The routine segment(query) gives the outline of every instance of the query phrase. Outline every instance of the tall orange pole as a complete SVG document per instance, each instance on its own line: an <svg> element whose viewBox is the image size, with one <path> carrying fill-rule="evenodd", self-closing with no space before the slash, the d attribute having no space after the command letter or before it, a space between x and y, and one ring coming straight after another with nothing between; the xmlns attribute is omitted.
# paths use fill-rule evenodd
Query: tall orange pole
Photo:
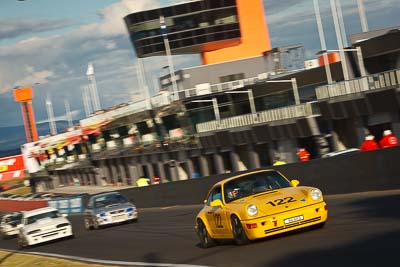
<svg viewBox="0 0 400 267"><path fill-rule="evenodd" d="M28 143L33 142L38 140L38 136L34 114L33 110L32 101L33 97L32 88L28 87L29 88L19 88L14 90L14 98L16 102L20 102L21 103L21 107L24 124L25 129L26 139Z"/></svg>

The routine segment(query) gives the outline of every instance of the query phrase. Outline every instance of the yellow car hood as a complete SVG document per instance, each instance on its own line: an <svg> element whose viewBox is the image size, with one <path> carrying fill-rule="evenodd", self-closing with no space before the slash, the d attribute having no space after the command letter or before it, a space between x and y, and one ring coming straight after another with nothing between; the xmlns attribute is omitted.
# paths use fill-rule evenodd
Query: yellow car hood
<svg viewBox="0 0 400 267"><path fill-rule="evenodd" d="M309 195L310 191L314 188L310 187L289 187L276 190L273 190L260 193L231 202L235 208L240 208L245 210L248 205L253 204L257 206L258 210L258 216L265 216L288 211L323 201L322 198L316 201L312 200Z"/></svg>

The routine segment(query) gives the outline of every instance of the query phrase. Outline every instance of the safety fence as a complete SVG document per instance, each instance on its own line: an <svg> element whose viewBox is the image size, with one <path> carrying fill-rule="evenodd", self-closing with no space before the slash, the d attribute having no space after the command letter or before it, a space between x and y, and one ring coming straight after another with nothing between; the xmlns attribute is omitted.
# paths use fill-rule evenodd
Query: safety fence
<svg viewBox="0 0 400 267"><path fill-rule="evenodd" d="M300 180L300 186L311 186L319 188L326 194L338 194L371 191L382 190L400 189L400 167L398 163L400 156L400 147L395 147L351 154L346 154L324 159L316 159L305 162L294 163L273 167L282 172L287 178ZM226 178L230 177L235 174L230 174L215 175L203 178L159 184L145 187L126 189L119 191L124 195L133 201L137 207L141 208L150 207L158 207L178 205L184 205L201 204L205 198L212 185ZM238 171L236 174L243 173Z"/></svg>
<svg viewBox="0 0 400 267"><path fill-rule="evenodd" d="M308 103L285 107L259 112L255 114L248 114L222 119L218 121L216 120L197 124L196 127L198 133L230 128L240 127L262 123L267 123L276 121L306 117L314 115L320 115L318 108L315 104L315 102L310 102Z"/></svg>
<svg viewBox="0 0 400 267"><path fill-rule="evenodd" d="M316 93L317 99L324 99L334 97L347 95L352 94L360 93L373 90L391 88L400 86L400 70L393 70L389 71L380 73L357 79L335 83L330 85L326 85L320 86L316 88Z"/></svg>
<svg viewBox="0 0 400 267"><path fill-rule="evenodd" d="M63 198L59 198L51 200L48 201L48 206L58 209L61 213L66 214L78 214L82 213L84 208L83 201L83 196L74 196L76 197Z"/></svg>

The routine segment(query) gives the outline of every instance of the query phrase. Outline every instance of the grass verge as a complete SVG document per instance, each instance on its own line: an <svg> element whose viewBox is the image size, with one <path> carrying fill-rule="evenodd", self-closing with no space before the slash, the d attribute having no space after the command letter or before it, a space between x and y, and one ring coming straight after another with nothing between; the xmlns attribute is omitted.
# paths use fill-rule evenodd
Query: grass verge
<svg viewBox="0 0 400 267"><path fill-rule="evenodd" d="M90 264L76 261L60 259L56 258L40 256L24 254L4 251L0 251L0 266L5 267L62 267L66 266L71 267L104 267L109 265Z"/></svg>
<svg viewBox="0 0 400 267"><path fill-rule="evenodd" d="M6 193L21 195L22 195L26 194L31 193L31 187L27 187L23 186L25 187L21 187L13 189L7 190Z"/></svg>

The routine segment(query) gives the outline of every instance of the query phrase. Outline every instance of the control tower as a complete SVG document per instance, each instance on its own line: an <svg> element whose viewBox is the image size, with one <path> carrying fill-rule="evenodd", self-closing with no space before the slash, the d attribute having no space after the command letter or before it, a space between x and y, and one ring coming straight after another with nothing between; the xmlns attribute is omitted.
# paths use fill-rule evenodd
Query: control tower
<svg viewBox="0 0 400 267"><path fill-rule="evenodd" d="M124 18L132 43L139 58L166 55L166 49L162 39L164 33L161 29L161 17L165 23L171 55L193 54L200 53L203 65L232 61L251 57L262 56L264 52L272 50L267 25L265 19L263 0L199 0L131 14Z"/></svg>

